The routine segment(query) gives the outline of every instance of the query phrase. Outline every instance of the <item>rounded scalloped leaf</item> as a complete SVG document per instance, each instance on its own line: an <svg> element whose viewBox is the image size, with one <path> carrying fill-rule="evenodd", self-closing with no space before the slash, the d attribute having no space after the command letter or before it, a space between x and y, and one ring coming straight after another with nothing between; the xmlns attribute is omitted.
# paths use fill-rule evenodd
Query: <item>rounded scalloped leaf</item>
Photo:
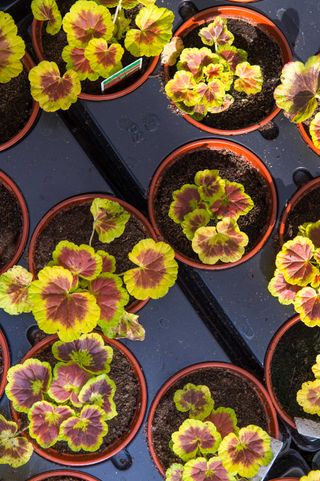
<svg viewBox="0 0 320 481"><path fill-rule="evenodd" d="M56 406L53 404L46 401L40 401L33 405L28 413L29 425L29 433L32 438L36 440L39 445L44 448L48 448L54 445L58 441L60 426L63 421L74 415L74 410L67 406Z"/></svg>
<svg viewBox="0 0 320 481"><path fill-rule="evenodd" d="M15 266L10 269L0 276L0 308L11 315L16 315L25 312L31 312L31 306L28 295L28 290L33 278L32 274L24 268L20 266Z"/></svg>
<svg viewBox="0 0 320 481"><path fill-rule="evenodd" d="M163 242L156 242L152 239L145 239L138 242L128 256L131 261L139 267L128 270L124 275L124 282L130 295L140 300L144 300L148 298L157 299L166 295L170 287L174 286L178 272L178 265L174 257L175 255L173 249L167 244Z"/></svg>
<svg viewBox="0 0 320 481"><path fill-rule="evenodd" d="M93 280L99 275L102 269L102 259L94 250L91 246L83 244L79 246L71 242L65 240L58 243L52 255L53 261L57 264L69 270L74 276L78 276L87 280Z"/></svg>
<svg viewBox="0 0 320 481"><path fill-rule="evenodd" d="M173 78L166 83L165 87L165 91L168 98L177 103L181 103L182 102L185 106L189 107L193 106L197 104L199 100L199 95L195 90L197 85L192 73L181 70L176 72Z"/></svg>
<svg viewBox="0 0 320 481"><path fill-rule="evenodd" d="M173 463L166 471L165 476L166 476L165 481L183 481L183 476L184 466L181 464L177 463Z"/></svg>
<svg viewBox="0 0 320 481"><path fill-rule="evenodd" d="M31 86L31 93L34 99L39 102L41 108L48 112L53 112L59 110L59 109L66 110L70 108L71 104L76 102L81 91L81 84L77 73L72 70L67 70L61 78L59 69L56 63L47 61L43 61L29 71L29 79Z"/></svg>
<svg viewBox="0 0 320 481"><path fill-rule="evenodd" d="M195 385L191 383L187 383L183 388L176 391L173 398L175 405L176 409L181 412L189 412L189 418L202 420L206 418L212 410L214 406L214 402L211 396L210 390L207 386L203 385Z"/></svg>
<svg viewBox="0 0 320 481"><path fill-rule="evenodd" d="M319 248L320 246L320 220L317 220L319 221L308 223L306 223L300 226L299 227L299 234L300 234L304 237L308 237L312 242L315 248Z"/></svg>
<svg viewBox="0 0 320 481"><path fill-rule="evenodd" d="M173 200L170 206L168 215L174 222L180 224L184 219L187 214L199 208L199 204L201 200L198 187L192 184L184 184L181 188L173 192Z"/></svg>
<svg viewBox="0 0 320 481"><path fill-rule="evenodd" d="M184 467L183 477L183 481L231 481L235 479L233 475L228 473L228 472L223 465L221 459L218 457L213 457L208 460L202 457L188 461Z"/></svg>
<svg viewBox="0 0 320 481"><path fill-rule="evenodd" d="M283 67L280 80L281 84L277 86L274 92L274 96L276 103L279 108L283 109L286 115L291 121L296 123L304 121L311 117L318 104L316 96L318 95L320 79L320 56L311 56L305 64L299 61L289 62Z"/></svg>
<svg viewBox="0 0 320 481"><path fill-rule="evenodd" d="M79 394L79 399L82 404L93 404L103 409L105 416L105 420L110 420L117 416L117 412L115 403L113 398L116 391L116 385L113 380L109 378L105 373L99 376L88 380L86 384L82 388Z"/></svg>
<svg viewBox="0 0 320 481"><path fill-rule="evenodd" d="M197 172L194 178L195 183L198 187L198 191L202 199L207 200L217 197L223 196L225 182L219 175L219 170L213 170L205 169Z"/></svg>
<svg viewBox="0 0 320 481"><path fill-rule="evenodd" d="M25 44L21 37L17 33L17 27L12 17L7 13L0 11L0 83L7 83L13 78L18 76L23 71L23 65L20 59L25 55Z"/></svg>
<svg viewBox="0 0 320 481"><path fill-rule="evenodd" d="M52 382L48 391L49 396L56 402L60 404L70 401L73 406L79 407L83 404L79 400L79 393L82 388L90 378L90 374L74 363L70 362L71 363L57 363L54 368Z"/></svg>
<svg viewBox="0 0 320 481"><path fill-rule="evenodd" d="M81 81L88 79L91 81L96 81L99 77L99 73L93 71L90 66L89 62L85 55L85 47L81 47L72 45L66 45L62 52L62 59L66 62L66 66L67 70L74 70L78 76Z"/></svg>
<svg viewBox="0 0 320 481"><path fill-rule="evenodd" d="M234 83L234 89L237 91L246 93L248 95L253 95L261 92L263 84L263 77L261 67L257 65L251 65L247 62L243 62L236 65L235 75L240 78L237 78Z"/></svg>
<svg viewBox="0 0 320 481"><path fill-rule="evenodd" d="M78 364L81 368L94 374L100 374L109 372L113 356L113 350L111 346L105 345L102 336L96 333L81 335L79 339L72 342L66 342L56 341L52 347L52 353L56 359L65 362L72 362Z"/></svg>
<svg viewBox="0 0 320 481"><path fill-rule="evenodd" d="M225 263L238 261L243 255L249 240L247 235L239 230L236 220L227 218L221 221L214 227L202 227L197 230L192 241L192 247L195 253L196 252L203 263L212 265L220 261Z"/></svg>
<svg viewBox="0 0 320 481"><path fill-rule="evenodd" d="M316 148L320 149L320 113L317 113L313 119L310 124L309 129L313 144L314 144Z"/></svg>
<svg viewBox="0 0 320 481"><path fill-rule="evenodd" d="M71 417L62 423L60 429L60 440L68 442L68 446L72 451L77 452L83 449L84 451L93 452L97 451L101 445L104 437L108 431L108 427L104 419L105 418L103 410L97 406L85 405L82 409L78 416Z"/></svg>
<svg viewBox="0 0 320 481"><path fill-rule="evenodd" d="M230 68L228 63L221 57L217 57L219 58L219 63L212 63L203 69L204 76L207 81L211 81L217 78L221 80L224 86L225 91L228 91L230 89L233 82L234 75Z"/></svg>
<svg viewBox="0 0 320 481"><path fill-rule="evenodd" d="M221 436L223 438L230 433L236 433L240 430L237 425L237 419L235 411L231 408L227 407L218 407L217 409L213 409L211 413L205 420L211 422L215 425Z"/></svg>
<svg viewBox="0 0 320 481"><path fill-rule="evenodd" d="M289 284L285 279L280 269L276 269L274 275L274 276L271 280L268 285L268 290L273 296L278 298L279 303L284 305L288 305L293 304L297 293L298 293L301 288L300 286Z"/></svg>
<svg viewBox="0 0 320 481"><path fill-rule="evenodd" d="M150 5L140 10L135 19L138 29L130 29L127 33L125 39L125 47L133 56L138 57L143 56L150 57L159 55L166 44L171 38L174 15L172 11L165 8L160 8L155 5Z"/></svg>
<svg viewBox="0 0 320 481"><path fill-rule="evenodd" d="M62 17L57 4L55 0L32 0L31 5L32 14L36 20L47 22L46 28L46 32L52 35L56 34L60 31L62 24Z"/></svg>
<svg viewBox="0 0 320 481"><path fill-rule="evenodd" d="M276 266L282 273L286 281L291 284L301 286L301 287L305 286L311 282L317 273L317 269L313 266L311 262L314 250L314 246L311 240L305 237L300 236L296 236L293 240L287 241L282 247L281 251L277 254L276 261Z"/></svg>
<svg viewBox="0 0 320 481"><path fill-rule="evenodd" d="M96 303L94 296L87 292L79 292L75 291L73 274L59 265L53 267L46 267L38 273L38 280L33 281L29 289L29 297L32 304L32 311L40 329L49 334L57 333L60 339L64 341L72 341L78 338L81 334L90 332L95 328L100 317L100 309Z"/></svg>
<svg viewBox="0 0 320 481"><path fill-rule="evenodd" d="M122 2L121 7L124 9L131 9L135 7L140 3L144 4L143 3L143 2L139 0L122 0ZM94 0L98 3L108 8L112 8L117 6L119 2L119 0Z"/></svg>
<svg viewBox="0 0 320 481"><path fill-rule="evenodd" d="M237 65L243 62L247 62L247 52L241 49L239 49L233 46L227 45L229 46L223 46L218 49L218 53L228 64L230 68L233 72L235 72Z"/></svg>
<svg viewBox="0 0 320 481"><path fill-rule="evenodd" d="M15 422L8 421L0 413L0 464L8 464L13 468L17 468L27 463L32 456L33 450L32 444L24 437L17 435L18 427Z"/></svg>
<svg viewBox="0 0 320 481"><path fill-rule="evenodd" d="M78 0L73 4L68 13L64 16L63 23L63 28L67 35L68 43L72 45L82 46L86 46L92 38L102 38L108 42L113 36L114 26L111 14L108 9L101 5L97 5L94 1Z"/></svg>
<svg viewBox="0 0 320 481"><path fill-rule="evenodd" d="M90 66L93 71L98 73L102 77L106 77L106 78L122 69L121 59L123 58L124 50L121 45L117 43L113 43L110 45L103 39L92 39L88 44L85 50L85 56L89 62Z"/></svg>
<svg viewBox="0 0 320 481"><path fill-rule="evenodd" d="M253 425L249 425L240 429L238 435L231 433L226 436L222 441L219 447L218 453L222 460L223 464L227 471L242 476L240 477L250 478L256 475L261 466L265 466L269 464L273 456L270 444L270 436L262 429L258 426Z"/></svg>
<svg viewBox="0 0 320 481"><path fill-rule="evenodd" d="M94 220L93 226L97 233L100 241L104 243L110 243L115 239L121 237L125 229L127 223L130 218L130 213L126 210L118 203L109 199L99 198L95 198L91 204L90 211Z"/></svg>
<svg viewBox="0 0 320 481"><path fill-rule="evenodd" d="M206 67L212 63L219 63L220 59L218 55L214 53L207 47L197 48L185 48L182 52L180 56L179 61L177 65L178 70L187 72L191 73L195 81L198 81L202 79L205 67Z"/></svg>
<svg viewBox="0 0 320 481"><path fill-rule="evenodd" d="M224 183L224 193L223 197L219 197L213 200L210 204L209 209L219 218L223 219L227 217L237 220L240 216L245 215L254 207L254 203L249 195L245 193L244 186L241 184L236 182L232 182L225 180Z"/></svg>
<svg viewBox="0 0 320 481"><path fill-rule="evenodd" d="M315 377L315 378L320 379L320 355L317 355L316 359L316 363L312 366L312 371Z"/></svg>
<svg viewBox="0 0 320 481"><path fill-rule="evenodd" d="M187 419L182 423L177 432L173 433L171 437L172 443L172 449L175 454L183 460L186 461L195 457L198 455L214 454L217 450L221 441L221 436L212 422L203 422L199 420Z"/></svg>
<svg viewBox="0 0 320 481"><path fill-rule="evenodd" d="M195 91L199 96L199 103L207 108L212 108L221 106L223 103L225 95L225 90L224 85L222 81L218 79L214 79L207 83L202 82L196 85Z"/></svg>
<svg viewBox="0 0 320 481"><path fill-rule="evenodd" d="M47 391L52 379L51 367L49 363L40 361L37 359L30 358L25 361L10 368L7 375L7 385L5 391L8 398L12 403L15 410L19 412L25 412L27 413L33 404L38 401L42 401L44 395Z"/></svg>
<svg viewBox="0 0 320 481"><path fill-rule="evenodd" d="M114 273L116 269L116 261L115 257L108 253L102 250L98 250L96 253L102 258L102 273Z"/></svg>
<svg viewBox="0 0 320 481"><path fill-rule="evenodd" d="M229 109L230 107L234 102L234 97L228 94L226 94L222 105L218 107L209 108L208 111L210 113L215 114L220 113L224 111Z"/></svg>
<svg viewBox="0 0 320 481"><path fill-rule="evenodd" d="M212 45L221 46L230 45L234 42L234 37L232 33L228 30L227 25L227 19L217 16L214 21L204 27L199 31L199 35L202 41L205 45L214 46Z"/></svg>
<svg viewBox="0 0 320 481"><path fill-rule="evenodd" d="M142 325L138 322L139 316L125 311L124 312L113 334L113 337L118 338L123 338L128 339L134 341L143 341L145 338L145 330Z"/></svg>
<svg viewBox="0 0 320 481"><path fill-rule="evenodd" d="M187 214L181 224L183 232L188 239L188 240L192 240L196 231L201 227L207 226L211 219L209 212L205 209L196 209L191 212Z"/></svg>
<svg viewBox="0 0 320 481"><path fill-rule="evenodd" d="M316 414L320 416L320 379L316 379L316 380L303 383L300 390L297 393L297 400L298 404L302 407L305 412L311 414Z"/></svg>
<svg viewBox="0 0 320 481"><path fill-rule="evenodd" d="M320 481L320 470L312 470L306 475L301 477L299 481Z"/></svg>
<svg viewBox="0 0 320 481"><path fill-rule="evenodd" d="M181 53L184 48L184 46L183 42L181 38L177 36L174 36L164 47L161 56L161 62L163 65L165 64L169 66L174 66L176 63Z"/></svg>
<svg viewBox="0 0 320 481"><path fill-rule="evenodd" d="M108 335L110 331L117 325L119 320L124 312L124 307L129 303L129 297L127 292L123 287L121 278L115 275L108 273L103 273L96 279L90 283L90 292L95 298L100 310L100 317L98 323L105 335Z"/></svg>
<svg viewBox="0 0 320 481"><path fill-rule="evenodd" d="M299 315L301 321L310 327L320 326L320 293L314 289L310 287L303 287L297 294L294 303L294 307L296 311Z"/></svg>

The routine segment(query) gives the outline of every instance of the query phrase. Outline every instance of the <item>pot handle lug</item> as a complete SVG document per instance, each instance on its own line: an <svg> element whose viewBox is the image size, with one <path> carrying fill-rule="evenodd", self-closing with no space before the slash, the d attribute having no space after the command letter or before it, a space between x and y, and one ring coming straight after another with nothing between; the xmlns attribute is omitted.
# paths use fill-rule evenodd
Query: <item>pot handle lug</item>
<svg viewBox="0 0 320 481"><path fill-rule="evenodd" d="M192 1L188 0L183 0L179 5L178 10L180 17L185 21L187 20L196 14L199 10L195 4Z"/></svg>
<svg viewBox="0 0 320 481"><path fill-rule="evenodd" d="M278 137L279 133L279 128L277 124L272 121L271 121L266 124L266 125L262 127L258 130L262 137L267 140L273 140Z"/></svg>
<svg viewBox="0 0 320 481"><path fill-rule="evenodd" d="M39 329L37 325L33 325L29 327L26 334L27 339L29 342L31 346L33 346L38 342L43 339L47 336L44 332Z"/></svg>
<svg viewBox="0 0 320 481"><path fill-rule="evenodd" d="M130 468L132 464L132 458L128 450L124 449L112 457L110 459L113 464L116 468L117 469L122 471L126 470Z"/></svg>
<svg viewBox="0 0 320 481"><path fill-rule="evenodd" d="M304 167L299 167L293 171L292 177L293 181L298 188L299 188L314 178L310 172Z"/></svg>

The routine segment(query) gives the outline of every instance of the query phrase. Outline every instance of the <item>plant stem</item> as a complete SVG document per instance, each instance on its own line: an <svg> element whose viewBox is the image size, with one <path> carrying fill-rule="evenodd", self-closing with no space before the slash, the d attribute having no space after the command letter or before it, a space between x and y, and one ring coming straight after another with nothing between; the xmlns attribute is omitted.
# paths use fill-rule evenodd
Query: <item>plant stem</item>
<svg viewBox="0 0 320 481"><path fill-rule="evenodd" d="M119 0L119 2L117 6L113 20L113 23L116 24L117 18L122 8L122 1L124 0Z"/></svg>
<svg viewBox="0 0 320 481"><path fill-rule="evenodd" d="M93 239L95 231L95 227L93 224L93 227L91 235L89 241L89 246L93 245L92 244Z"/></svg>

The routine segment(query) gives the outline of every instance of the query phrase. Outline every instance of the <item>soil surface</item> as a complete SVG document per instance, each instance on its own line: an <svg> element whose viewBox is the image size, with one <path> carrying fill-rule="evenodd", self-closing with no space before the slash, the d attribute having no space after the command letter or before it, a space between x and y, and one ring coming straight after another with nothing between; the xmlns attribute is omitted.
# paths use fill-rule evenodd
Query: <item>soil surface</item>
<svg viewBox="0 0 320 481"><path fill-rule="evenodd" d="M179 157L165 172L158 186L157 194L154 203L156 222L164 238L175 250L192 259L199 261L197 254L193 251L191 243L184 234L180 225L175 223L168 215L170 205L173 199L172 195L175 190L179 189L185 184L194 182L194 177L197 172L206 169L218 169L220 177L243 184L246 193L250 195L254 202L254 207L249 213L239 218L238 223L240 229L248 235L249 239L245 252L250 251L258 242L264 234L267 228L267 222L271 212L271 203L268 185L257 169L251 166L244 158L226 150L219 151L201 148Z"/></svg>
<svg viewBox="0 0 320 481"><path fill-rule="evenodd" d="M62 476L56 477L50 477L43 480L46 481L80 481L80 478L76 478L68 476Z"/></svg>
<svg viewBox="0 0 320 481"><path fill-rule="evenodd" d="M35 248L35 267L37 272L40 270L51 260L52 253L59 241L66 240L79 244L88 244L92 230L93 218L90 210L91 200L83 203L67 207L55 215L45 227L40 234L37 240ZM128 260L128 254L139 241L150 236L142 223L131 215L124 232L121 237L108 244L100 242L96 233L95 234L92 243L92 247L96 250L103 250L116 257L116 272L121 273L135 266Z"/></svg>
<svg viewBox="0 0 320 481"><path fill-rule="evenodd" d="M278 45L268 34L263 31L263 26L254 26L245 21L241 20L230 19L228 22L228 28L233 34L235 38L233 45L244 50L248 53L248 62L252 65L260 65L263 75L264 81L262 91L255 95L248 95L244 93L235 91L232 87L228 93L232 95L235 100L232 106L226 111L219 114L209 114L200 122L210 127L225 130L230 130L244 128L260 122L275 109L275 102L273 96L273 91L278 84L283 64L280 49ZM201 28L205 27L205 24L200 27L193 30L183 38L184 46L190 48L194 47L198 48L207 47L202 42L198 34ZM174 67L170 69L170 79L174 76L177 68Z"/></svg>
<svg viewBox="0 0 320 481"><path fill-rule="evenodd" d="M117 349L113 346L113 359L111 365L111 369L108 375L116 384L116 390L114 400L118 414L115 418L107 421L108 427L108 432L103 441L102 445L96 453L102 453L110 449L112 445L117 445L119 441L127 435L133 421L134 415L140 401L140 390L138 381L135 373L132 368L130 363L124 355ZM76 453L70 450L66 442L58 442L54 447L49 449L65 454L86 454L89 458L92 454L82 450ZM51 346L36 357L40 360L49 362L52 367L58 362L54 357L51 351ZM29 422L25 414L20 414L24 425Z"/></svg>
<svg viewBox="0 0 320 481"><path fill-rule="evenodd" d="M182 461L176 457L169 447L172 433L178 430L183 421L188 418L188 414L180 412L177 410L173 401L173 397L176 390L181 389L188 383L208 386L211 392L215 408L222 406L233 408L236 413L239 427L244 427L250 424L255 424L268 431L269 429L269 422L260 397L255 388L251 383L235 373L229 372L222 368L206 368L198 372L186 376L177 382L172 386L161 400L155 413L152 431L155 450L165 470L173 463Z"/></svg>
<svg viewBox="0 0 320 481"><path fill-rule="evenodd" d="M11 261L15 254L21 237L23 226L23 218L20 206L13 192L10 190L0 181L0 233L1 231L0 240L0 270ZM1 104L1 97L0 102Z"/></svg>
<svg viewBox="0 0 320 481"><path fill-rule="evenodd" d="M14 78L7 83L0 83L0 145L8 141L21 131L28 121L31 115L33 104L33 100L30 91L30 86L28 78L28 73L26 69L24 69L19 76Z"/></svg>
<svg viewBox="0 0 320 481"><path fill-rule="evenodd" d="M320 351L320 329L317 327L311 328L300 322L298 322L286 332L275 349L271 366L271 377L273 388L279 403L283 410L291 417L299 417L311 419L318 421L318 416L305 413L296 400L296 393L300 390L303 383L314 380L315 378L311 368L316 362L316 358Z"/></svg>
<svg viewBox="0 0 320 481"><path fill-rule="evenodd" d="M45 59L56 62L58 65L61 73L64 73L66 69L66 65L61 56L62 50L67 44L67 37L62 27L57 35L51 35L46 32L45 27L42 28L42 43ZM103 93L110 94L118 92L130 86L142 76L149 66L152 60L145 57L143 57L143 64L142 69L117 85L108 89ZM105 79L101 77L94 81L85 80L81 82L82 86L82 90L84 93L97 95L101 94L101 82ZM75 0L58 0L57 2L63 17L75 2ZM138 59L125 50L124 54L121 61L123 68ZM133 28L136 28L133 16L131 24ZM124 47L124 38L118 42ZM132 13L137 13L134 8ZM128 17L128 11L126 11L126 16ZM109 10L113 12L114 8Z"/></svg>
<svg viewBox="0 0 320 481"><path fill-rule="evenodd" d="M299 226L305 223L310 222L315 222L320 220L320 187L317 187L303 196L294 207L289 214L285 225L285 229L284 238L286 241L292 239L298 234L298 230Z"/></svg>

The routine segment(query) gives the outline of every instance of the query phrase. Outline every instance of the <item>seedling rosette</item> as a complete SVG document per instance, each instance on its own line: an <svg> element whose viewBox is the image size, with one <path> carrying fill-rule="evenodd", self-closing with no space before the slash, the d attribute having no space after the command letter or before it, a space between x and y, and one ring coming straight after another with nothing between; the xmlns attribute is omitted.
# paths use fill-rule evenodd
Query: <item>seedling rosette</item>
<svg viewBox="0 0 320 481"><path fill-rule="evenodd" d="M209 388L206 386L199 385L197 386L190 383L185 385L183 389L176 391L174 395L174 402L176 407L178 411L184 412L188 412L190 418L195 419L203 420L210 414L212 410L214 405Z"/></svg>

